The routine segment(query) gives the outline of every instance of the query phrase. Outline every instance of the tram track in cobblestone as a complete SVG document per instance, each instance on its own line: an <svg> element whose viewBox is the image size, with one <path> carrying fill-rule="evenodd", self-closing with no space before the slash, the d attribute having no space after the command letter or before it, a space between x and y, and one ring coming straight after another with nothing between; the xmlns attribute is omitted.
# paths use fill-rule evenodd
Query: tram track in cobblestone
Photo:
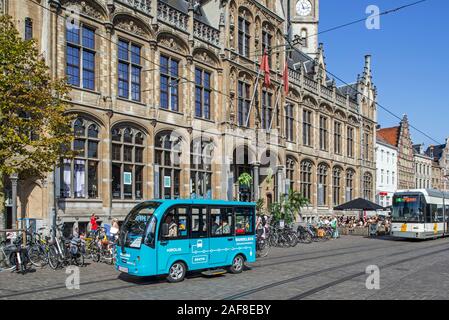
<svg viewBox="0 0 449 320"><path fill-rule="evenodd" d="M274 265L296 262L313 260L325 258L330 258L335 256L357 252L361 249L368 250L375 250L383 248L376 245L358 245L356 246L346 247L335 249L325 250L314 252L302 252L295 254L286 255L282 255L275 257L263 258L263 261L278 259L281 259L298 256L306 256L316 254L321 254L327 252L346 251L338 253L322 255L308 258L308 257L293 260L283 261L277 261L276 263L272 263L252 266L251 269L256 269L268 267ZM25 291L19 292L15 292L3 295L0 295L0 299L9 298L13 297L18 296L62 289L66 289L66 285L56 285L47 287ZM109 282L120 280L117 276L109 278L80 283L80 287L94 284L96 285L104 283ZM348 250L350 249L358 249L356 250Z"/></svg>
<svg viewBox="0 0 449 320"><path fill-rule="evenodd" d="M255 288L244 291L234 295L223 298L221 300L235 300L256 293L276 287L319 275L344 268L372 261L373 259L377 259L394 255L402 255L418 251L426 250L437 247L446 246L446 248L444 249L421 255L405 259L387 264L381 267L387 267L418 259L425 256L443 252L449 250L449 245L446 243L420 248L416 248L398 253L394 252L367 258L352 262L319 270L278 281ZM328 287L322 286L315 288L315 290L321 291L338 284L352 279L365 274L365 272L359 272L332 282L326 285ZM309 295L314 294L313 289L311 289ZM300 294L292 298L298 297L302 299ZM351 277L351 279L345 279Z"/></svg>
<svg viewBox="0 0 449 320"><path fill-rule="evenodd" d="M431 245L420 248L416 248L398 253L393 252L383 255L368 258L353 262L320 270L307 274L301 275L242 292L238 295L227 297L225 299L230 300L245 296L274 287L325 273L369 261L373 259L380 258L392 255L405 254L419 250L427 249L430 247L437 247L447 245L447 243L436 245ZM86 287L103 283L121 280L118 276L109 278L85 282L80 284L83 291L79 293L49 299L66 299L79 298L90 295L130 288L143 287L156 284L166 284L163 279L152 278L151 280L142 279L139 283L131 283L126 285L114 286L110 288L90 291L84 291ZM321 255L314 257L307 257L299 259L284 261L251 267L258 269L281 264L304 261L329 258L340 255L369 250L376 250L385 248L385 246L379 247L376 245L362 245L360 246L344 247L325 251L323 252L336 251L346 251L330 255ZM42 292L42 293L61 289L66 289L66 285L60 285L20 292L11 294L1 295L0 299ZM270 257L270 259L280 259L295 256L301 256L313 254L321 254L323 251L302 253L291 255L287 255L276 257ZM404 246L398 245L396 247L404 248ZM348 249L354 249L359 248L355 250L348 251ZM344 278L339 280L344 282ZM193 276L188 278L195 278Z"/></svg>
<svg viewBox="0 0 449 320"><path fill-rule="evenodd" d="M289 298L288 300L301 300L317 293L335 286L340 284L354 279L358 277L366 275L366 272L362 272L354 273L350 275L341 278L325 284L312 289L297 295ZM449 248L445 248L440 250L434 251L418 256L408 258L393 262L383 265L379 266L380 271L381 270L392 267L397 265L416 260L421 258L430 256L444 252L448 252Z"/></svg>
<svg viewBox="0 0 449 320"><path fill-rule="evenodd" d="M293 260L283 261L268 264L264 265L260 265L251 267L253 269L265 268L270 266L283 264L287 263L296 262L306 261L319 259L328 258L345 254L349 254L359 252L361 248L373 250L379 250L385 248L384 246L374 245L361 245L359 246L354 246L346 248L340 248L332 250L325 250L324 252L345 250L357 248L357 250L351 250L347 252L340 253L329 255L322 255L314 257L297 259ZM95 294L102 293L107 291L114 290L126 289L141 286L145 286L160 283L165 283L165 281L150 280L149 282L143 281L139 284L133 284L122 286L116 288L104 289L88 292L83 292L78 294L60 298L55 298L55 300L64 299L75 298L84 296L88 294ZM304 253L304 252L293 255L275 257L278 258L282 258L296 256L300 256L312 254L319 254L324 251L319 251L317 252L310 252Z"/></svg>

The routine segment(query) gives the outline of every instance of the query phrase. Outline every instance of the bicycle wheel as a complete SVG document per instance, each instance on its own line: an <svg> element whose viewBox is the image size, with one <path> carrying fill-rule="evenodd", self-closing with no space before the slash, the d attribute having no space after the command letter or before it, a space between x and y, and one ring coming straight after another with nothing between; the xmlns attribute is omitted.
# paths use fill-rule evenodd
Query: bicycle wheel
<svg viewBox="0 0 449 320"><path fill-rule="evenodd" d="M73 260L76 266L80 267L84 266L84 256L80 253L74 256L76 257L73 257Z"/></svg>
<svg viewBox="0 0 449 320"><path fill-rule="evenodd" d="M290 247L296 247L298 243L298 237L296 233L292 231L288 233L288 235L289 243Z"/></svg>
<svg viewBox="0 0 449 320"><path fill-rule="evenodd" d="M59 267L60 263L59 255L58 252L57 248L53 245L50 245L47 253L48 259L48 263L50 267L54 270L55 270Z"/></svg>
<svg viewBox="0 0 449 320"><path fill-rule="evenodd" d="M269 252L270 246L268 242L269 241L263 240L261 241L260 241L258 245L258 249L256 253L257 257L258 257L262 258L267 256Z"/></svg>
<svg viewBox="0 0 449 320"><path fill-rule="evenodd" d="M28 257L32 265L42 268L45 264L45 253L42 248L38 245L34 245L29 247L27 251Z"/></svg>

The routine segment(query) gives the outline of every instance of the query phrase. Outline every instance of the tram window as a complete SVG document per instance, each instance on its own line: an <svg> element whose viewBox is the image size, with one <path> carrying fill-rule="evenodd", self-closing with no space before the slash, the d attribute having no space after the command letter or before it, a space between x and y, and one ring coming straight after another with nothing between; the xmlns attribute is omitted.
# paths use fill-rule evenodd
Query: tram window
<svg viewBox="0 0 449 320"><path fill-rule="evenodd" d="M210 216L211 226L211 236L227 236L231 235L232 228L232 224L233 212L232 208L211 208Z"/></svg>
<svg viewBox="0 0 449 320"><path fill-rule="evenodd" d="M253 215L253 209L249 208L236 208L235 211L235 234L238 235L245 235L254 234L253 230L254 226Z"/></svg>
<svg viewBox="0 0 449 320"><path fill-rule="evenodd" d="M446 205L445 208L445 221L449 221L449 205Z"/></svg>
<svg viewBox="0 0 449 320"><path fill-rule="evenodd" d="M162 238L167 239L184 239L188 237L187 220L188 216L186 207L176 207L171 209L165 216L164 219L164 224L167 224L168 233L162 236Z"/></svg>
<svg viewBox="0 0 449 320"><path fill-rule="evenodd" d="M437 213L436 217L435 222L444 222L444 206L442 205L438 205L437 209Z"/></svg>
<svg viewBox="0 0 449 320"><path fill-rule="evenodd" d="M191 236L193 239L207 237L207 221L206 208L202 207L198 208L192 208L191 226L192 226Z"/></svg>
<svg viewBox="0 0 449 320"><path fill-rule="evenodd" d="M428 223L432 223L436 217L437 215L437 205L435 204L429 204L427 209L425 222Z"/></svg>

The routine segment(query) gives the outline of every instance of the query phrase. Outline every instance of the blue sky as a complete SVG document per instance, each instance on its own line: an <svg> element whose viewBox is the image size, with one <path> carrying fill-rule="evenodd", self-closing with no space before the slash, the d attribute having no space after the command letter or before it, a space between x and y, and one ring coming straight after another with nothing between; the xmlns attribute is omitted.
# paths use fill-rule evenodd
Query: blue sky
<svg viewBox="0 0 449 320"><path fill-rule="evenodd" d="M363 73L364 54L371 54L373 65L373 80L378 89L378 102L400 116L407 113L411 123L438 141L443 142L449 135L449 0L429 0L428 1L381 17L380 30L369 30L361 23L320 35L318 40L324 43L327 67L333 73L348 83L354 82L358 73ZM414 2L413 0L320 0L320 31L364 17L367 6L376 5L383 11ZM378 108L378 122L384 127L397 125L399 120ZM412 129L412 136L414 143L436 144L435 142Z"/></svg>

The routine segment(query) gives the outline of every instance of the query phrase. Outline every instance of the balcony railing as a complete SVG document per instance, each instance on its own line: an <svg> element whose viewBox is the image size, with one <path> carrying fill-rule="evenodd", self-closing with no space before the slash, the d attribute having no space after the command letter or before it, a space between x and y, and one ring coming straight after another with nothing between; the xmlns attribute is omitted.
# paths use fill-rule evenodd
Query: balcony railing
<svg viewBox="0 0 449 320"><path fill-rule="evenodd" d="M316 92L318 88L318 83L315 81L309 78L305 77L304 78L304 83L307 88L311 89L311 90Z"/></svg>
<svg viewBox="0 0 449 320"><path fill-rule="evenodd" d="M336 98L337 102L342 104L345 105L346 105L346 97L342 95L338 94L337 93Z"/></svg>
<svg viewBox="0 0 449 320"><path fill-rule="evenodd" d="M333 98L333 90L330 89L324 86L321 86L321 93L328 98L331 99Z"/></svg>
<svg viewBox="0 0 449 320"><path fill-rule="evenodd" d="M219 44L219 38L220 34L219 30L218 30L203 23L198 21L194 21L194 36L199 38L200 39L210 43L216 46L220 45Z"/></svg>
<svg viewBox="0 0 449 320"><path fill-rule="evenodd" d="M127 5L133 8L146 14L150 15L151 11L151 0L118 0L116 1Z"/></svg>
<svg viewBox="0 0 449 320"><path fill-rule="evenodd" d="M188 15L185 14L164 3L159 1L157 8L157 15L158 19L184 31L188 31Z"/></svg>

